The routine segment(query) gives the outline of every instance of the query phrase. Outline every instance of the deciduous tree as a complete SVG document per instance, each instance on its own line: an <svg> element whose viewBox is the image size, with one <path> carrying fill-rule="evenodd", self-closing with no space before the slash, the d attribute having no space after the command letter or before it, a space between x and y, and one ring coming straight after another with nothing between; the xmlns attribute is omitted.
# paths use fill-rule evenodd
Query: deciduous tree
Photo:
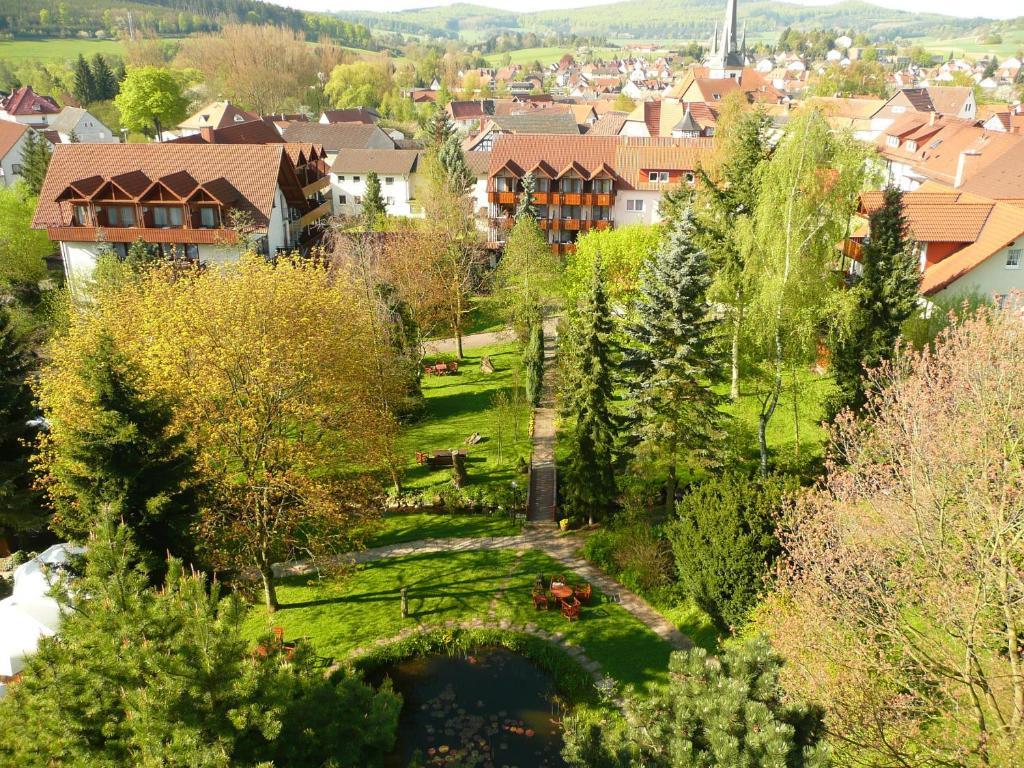
<svg viewBox="0 0 1024 768"><path fill-rule="evenodd" d="M861 420L842 414L835 425L828 479L821 489L807 493L787 516L781 535L786 557L777 594L760 609L758 622L792 663L785 671L788 690L824 703L842 764L886 766L931 765L1000 766L1019 763L1024 741L1024 586L1021 579L1021 542L1024 537L1024 479L1021 425L1024 421L1018 374L1024 364L1024 328L1017 313L981 308L975 317L960 321L945 332L932 351L910 354L869 374L880 395L869 400Z"/></svg>
<svg viewBox="0 0 1024 768"><path fill-rule="evenodd" d="M29 188L29 184L26 180L0 190L0 283L8 290L19 291L38 284L47 274L45 257L53 252L53 246L45 231L35 230L30 226L37 200ZM40 152L38 148L33 150L33 154ZM36 171L30 168L31 174L35 175ZM46 166L42 166L44 176Z"/></svg>
<svg viewBox="0 0 1024 768"><path fill-rule="evenodd" d="M185 118L188 101L184 94L184 79L181 73L166 67L153 66L129 67L115 101L122 126L133 131L144 132L152 128L158 137L165 128L172 127Z"/></svg>

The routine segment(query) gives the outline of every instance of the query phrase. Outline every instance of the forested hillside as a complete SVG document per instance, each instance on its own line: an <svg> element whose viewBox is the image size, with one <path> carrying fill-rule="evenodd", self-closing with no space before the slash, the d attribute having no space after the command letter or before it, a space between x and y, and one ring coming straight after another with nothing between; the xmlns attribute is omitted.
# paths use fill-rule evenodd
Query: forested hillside
<svg viewBox="0 0 1024 768"><path fill-rule="evenodd" d="M347 46L371 48L371 32L364 26L328 14L309 14L279 5L258 0L133 0L129 2L108 2L104 0L0 0L0 35L16 37L114 37L130 31L163 35L184 35L199 31L214 31L226 24L241 22L278 25L305 32L310 38L324 34Z"/></svg>

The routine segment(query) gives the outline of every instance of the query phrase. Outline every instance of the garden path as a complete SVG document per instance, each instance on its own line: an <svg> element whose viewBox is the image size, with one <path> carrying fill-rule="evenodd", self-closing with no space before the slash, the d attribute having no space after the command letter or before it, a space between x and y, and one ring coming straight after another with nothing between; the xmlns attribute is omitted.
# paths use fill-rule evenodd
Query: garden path
<svg viewBox="0 0 1024 768"><path fill-rule="evenodd" d="M534 531L513 536L431 539L388 545L351 553L348 557L353 563L365 563L387 558L404 557L419 554L505 549L534 549L542 552L585 579L645 624L660 637L677 649L689 649L693 644L689 639L638 595L632 592L576 554L576 542L572 536L554 535L547 531ZM306 574L314 571L315 567L310 561L297 561L274 566L275 575L281 576Z"/></svg>
<svg viewBox="0 0 1024 768"><path fill-rule="evenodd" d="M539 405L535 409L532 442L529 505L526 519L531 523L552 523L556 522L557 488L557 478L554 449L555 439L555 404L554 383L557 342L556 327L553 323L551 328L545 328L543 374L541 398Z"/></svg>

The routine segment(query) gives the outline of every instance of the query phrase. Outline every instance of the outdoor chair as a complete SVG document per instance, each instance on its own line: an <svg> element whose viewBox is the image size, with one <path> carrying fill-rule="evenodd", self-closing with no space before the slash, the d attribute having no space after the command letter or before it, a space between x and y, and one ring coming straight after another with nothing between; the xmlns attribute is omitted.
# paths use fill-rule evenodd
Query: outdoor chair
<svg viewBox="0 0 1024 768"><path fill-rule="evenodd" d="M589 604L592 594L592 585L588 583L574 587L574 596L583 604Z"/></svg>
<svg viewBox="0 0 1024 768"><path fill-rule="evenodd" d="M579 620L581 606L579 601L572 597L569 601L563 600L561 604L561 613L569 622Z"/></svg>
<svg viewBox="0 0 1024 768"><path fill-rule="evenodd" d="M549 601L547 595L542 592L533 592L533 602L536 610L548 610L549 606Z"/></svg>

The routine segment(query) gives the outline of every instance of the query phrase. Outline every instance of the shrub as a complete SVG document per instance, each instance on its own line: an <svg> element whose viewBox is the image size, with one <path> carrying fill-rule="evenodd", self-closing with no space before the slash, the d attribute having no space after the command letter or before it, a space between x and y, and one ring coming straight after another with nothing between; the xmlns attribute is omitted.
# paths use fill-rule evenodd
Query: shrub
<svg viewBox="0 0 1024 768"><path fill-rule="evenodd" d="M792 478L777 475L753 480L733 473L705 481L688 492L677 504L677 518L668 528L682 590L724 630L742 625L762 589L769 567L779 553L779 544L775 534L775 519L786 494L797 487Z"/></svg>

